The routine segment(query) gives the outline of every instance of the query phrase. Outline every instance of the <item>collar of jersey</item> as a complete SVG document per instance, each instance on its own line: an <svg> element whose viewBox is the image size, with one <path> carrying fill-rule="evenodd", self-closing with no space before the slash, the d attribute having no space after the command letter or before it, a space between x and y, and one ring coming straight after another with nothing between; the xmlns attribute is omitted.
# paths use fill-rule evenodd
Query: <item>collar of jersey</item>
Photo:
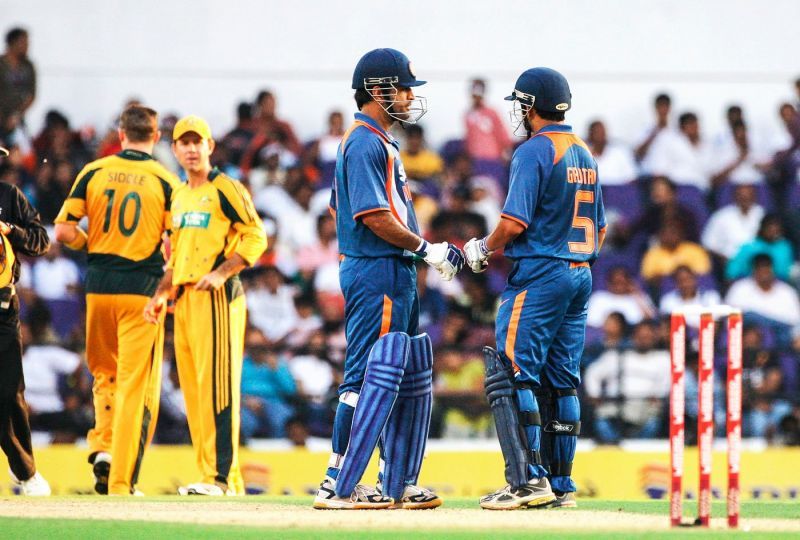
<svg viewBox="0 0 800 540"><path fill-rule="evenodd" d="M208 179L209 181L213 181L221 172L217 167L213 167L211 171L210 171L208 175Z"/></svg>
<svg viewBox="0 0 800 540"><path fill-rule="evenodd" d="M117 156L126 159L141 161L149 160L153 159L151 155L137 150L129 149L124 149L117 154Z"/></svg>
<svg viewBox="0 0 800 540"><path fill-rule="evenodd" d="M387 142L394 145L395 141L394 138L388 133L372 118L365 114L359 112L354 114L355 120L366 124L375 131Z"/></svg>
<svg viewBox="0 0 800 540"><path fill-rule="evenodd" d="M551 124L545 126L535 133L535 135L546 133L572 133L572 128L570 125L562 124Z"/></svg>

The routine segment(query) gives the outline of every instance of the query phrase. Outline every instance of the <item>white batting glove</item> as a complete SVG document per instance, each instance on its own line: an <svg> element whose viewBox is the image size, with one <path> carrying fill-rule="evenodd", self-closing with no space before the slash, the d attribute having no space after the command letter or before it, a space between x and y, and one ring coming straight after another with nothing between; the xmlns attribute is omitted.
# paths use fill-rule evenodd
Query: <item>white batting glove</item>
<svg viewBox="0 0 800 540"><path fill-rule="evenodd" d="M464 247L464 251L466 263L474 273L479 273L485 271L488 266L488 259L492 252L488 250L486 243L486 238L478 239L473 238L466 243Z"/></svg>
<svg viewBox="0 0 800 540"><path fill-rule="evenodd" d="M422 258L425 262L438 271L444 281L450 281L462 269L464 262L464 255L462 251L454 245L444 242L432 244L423 240L415 253Z"/></svg>

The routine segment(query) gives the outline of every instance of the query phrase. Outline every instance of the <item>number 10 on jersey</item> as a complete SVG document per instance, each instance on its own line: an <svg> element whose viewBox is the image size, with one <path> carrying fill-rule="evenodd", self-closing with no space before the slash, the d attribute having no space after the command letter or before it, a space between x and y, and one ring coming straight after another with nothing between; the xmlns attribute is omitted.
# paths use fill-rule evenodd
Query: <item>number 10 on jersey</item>
<svg viewBox="0 0 800 540"><path fill-rule="evenodd" d="M141 200L140 195L136 192L128 192L121 200L119 204L117 224L119 230L122 235L127 237L132 235L136 229L138 225L141 213ZM106 189L103 194L108 198L107 202L105 216L103 224L103 232L108 233L111 226L113 212L116 195L116 190L112 189ZM129 204L134 204L133 216L130 225L126 224L126 213Z"/></svg>

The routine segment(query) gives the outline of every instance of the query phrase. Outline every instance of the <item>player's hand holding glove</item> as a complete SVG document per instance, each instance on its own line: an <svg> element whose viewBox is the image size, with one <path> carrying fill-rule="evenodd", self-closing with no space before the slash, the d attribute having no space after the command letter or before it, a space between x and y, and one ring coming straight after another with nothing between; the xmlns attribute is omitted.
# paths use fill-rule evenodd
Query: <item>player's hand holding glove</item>
<svg viewBox="0 0 800 540"><path fill-rule="evenodd" d="M445 281L450 281L462 269L464 262L464 254L460 249L453 245L446 242L436 243L431 243L423 240L415 253L422 258L428 264L438 271L441 276Z"/></svg>
<svg viewBox="0 0 800 540"><path fill-rule="evenodd" d="M478 273L485 271L488 266L488 260L492 252L488 248L486 242L486 238L478 239L473 238L466 243L464 247L464 252L467 264L473 272Z"/></svg>

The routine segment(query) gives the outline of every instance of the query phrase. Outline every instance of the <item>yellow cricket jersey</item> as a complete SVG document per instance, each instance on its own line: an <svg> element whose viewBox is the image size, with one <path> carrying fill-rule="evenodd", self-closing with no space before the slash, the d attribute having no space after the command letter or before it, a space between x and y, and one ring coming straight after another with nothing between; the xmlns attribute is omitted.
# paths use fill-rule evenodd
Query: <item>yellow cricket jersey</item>
<svg viewBox="0 0 800 540"><path fill-rule="evenodd" d="M161 250L162 235L170 226L169 204L173 190L181 184L176 177L148 154L133 150L124 151L89 163L79 174L68 197L55 221L56 223L77 222L88 215L88 270L86 280L86 293L135 294L152 295L163 272L164 260Z"/></svg>
<svg viewBox="0 0 800 540"><path fill-rule="evenodd" d="M194 188L184 183L174 192L171 207L172 218L171 255L168 266L173 269L173 285L192 284L216 268L234 253L238 253L251 267L266 249L266 237L262 223L254 208L251 197L242 184L214 169L209 175L209 182Z"/></svg>

